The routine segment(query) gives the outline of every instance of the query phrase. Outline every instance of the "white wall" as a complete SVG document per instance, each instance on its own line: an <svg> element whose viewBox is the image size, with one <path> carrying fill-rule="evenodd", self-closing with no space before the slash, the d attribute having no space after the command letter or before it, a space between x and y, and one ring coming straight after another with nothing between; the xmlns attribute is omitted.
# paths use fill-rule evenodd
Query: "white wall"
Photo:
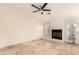
<svg viewBox="0 0 79 59"><path fill-rule="evenodd" d="M67 28L68 23L69 25L69 20L70 20L74 19L75 21L76 23L77 21L78 27L77 26L78 29L76 37L78 39L76 41L79 45L79 3L50 3L45 7L52 10L50 15L45 15L41 17L45 17L47 18L42 18L46 20L43 20L44 23L45 21L45 23L49 21L51 22L51 29L62 29L63 31L62 35L63 33L63 41L69 40L68 39L68 30L66 30ZM42 21L42 19L40 20Z"/></svg>
<svg viewBox="0 0 79 59"><path fill-rule="evenodd" d="M32 17L30 17L32 16L28 14L31 12L28 12L28 8L25 8L25 5L21 4L0 4L0 48L10 45L18 44L19 43L26 42L32 40L38 39L42 37L43 28L42 23L41 24L38 20L37 22L37 19L36 19Z"/></svg>
<svg viewBox="0 0 79 59"><path fill-rule="evenodd" d="M51 9L53 9L53 15L50 15L51 25L52 28L55 29L53 28L58 28L63 30L63 40L66 41L68 40L68 34L67 25L69 24L69 20L73 20L73 18L78 25L77 29L78 27L78 29L76 37L78 39L76 41L79 45L79 4L76 3L75 5L74 3L68 4L64 3L66 4L62 3L64 4L59 3L61 4L49 4Z"/></svg>
<svg viewBox="0 0 79 59"><path fill-rule="evenodd" d="M0 4L0 48L5 46L10 45L21 43L27 41L29 41L35 39L40 39L38 38L42 37L43 33L43 23L50 21L51 21L52 24L51 25L52 28L58 28L63 29L63 38L65 41L67 36L65 36L67 33L65 30L66 23L65 25L66 20L68 20L70 18L78 18L76 19L79 25L79 4L66 4L62 3L64 4L58 4L60 3L57 4L53 3L55 4L50 3L52 4L49 4L45 7L52 10L50 15L47 15L45 11L44 13L46 14L42 15L41 16L40 12L34 13L31 12L35 10L37 10L30 5L32 4ZM79 41L78 39L77 41ZM79 37L79 34L78 35Z"/></svg>

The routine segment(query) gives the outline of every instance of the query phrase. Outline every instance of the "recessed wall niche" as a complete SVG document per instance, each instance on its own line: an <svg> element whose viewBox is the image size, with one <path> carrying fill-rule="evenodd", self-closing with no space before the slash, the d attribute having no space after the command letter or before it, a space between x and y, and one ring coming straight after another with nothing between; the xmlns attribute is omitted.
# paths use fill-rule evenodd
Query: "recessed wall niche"
<svg viewBox="0 0 79 59"><path fill-rule="evenodd" d="M65 26L64 27L65 31L64 32L65 37L64 41L67 42L71 43L78 44L77 42L79 42L78 37L79 33L78 32L78 24L79 26L78 22L79 22L78 20L79 18L72 17L67 19L66 19L64 23Z"/></svg>

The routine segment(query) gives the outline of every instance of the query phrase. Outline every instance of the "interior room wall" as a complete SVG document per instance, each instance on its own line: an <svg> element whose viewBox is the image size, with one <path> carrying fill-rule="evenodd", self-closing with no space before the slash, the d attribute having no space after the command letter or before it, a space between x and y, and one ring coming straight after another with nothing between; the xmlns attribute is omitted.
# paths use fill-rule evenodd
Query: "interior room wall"
<svg viewBox="0 0 79 59"><path fill-rule="evenodd" d="M31 12L36 10L35 8L31 6L31 3L26 3L24 4L0 4L0 17L1 15L0 20L0 48L5 46L12 45L28 41L41 38L43 35L43 24L47 22L47 23L50 22L51 22L51 28L54 29L58 28L63 30L63 40L66 40L67 38L66 33L67 35L67 31L65 31L66 25L65 23L67 23L66 19L67 21L69 18L73 18L74 17L78 24L79 26L79 4L75 3L77 4L72 3L72 4L65 3L67 4L61 3L63 4L59 3L50 3L45 7L52 10L50 15L47 15L47 12L43 12L46 14L41 15L41 12L39 12L33 13ZM77 43L79 40L77 39ZM79 36L79 34L77 35ZM77 38L78 38L79 38L78 36Z"/></svg>
<svg viewBox="0 0 79 59"><path fill-rule="evenodd" d="M33 40L40 39L42 37L43 27L42 23L41 23L36 19L32 17L29 13L32 13L32 10L31 12L29 11L28 13L28 9L27 7L26 9L24 4L0 4L0 48L7 46L16 44L25 42Z"/></svg>
<svg viewBox="0 0 79 59"><path fill-rule="evenodd" d="M63 39L64 41L68 40L68 30L66 30L67 28L68 23L69 25L69 20L73 20L73 18L76 23L77 23L78 27L77 25L78 31L79 29L79 4L75 3L77 4L73 3L67 4L69 3L65 4L64 3L62 4L49 4L53 6L49 7L51 8L55 11L52 12L54 12L52 16L51 14L52 17L50 17L51 21L51 25L52 29L56 29L56 28L64 30L63 31ZM78 45L79 43L79 31L78 32L77 30L76 41Z"/></svg>

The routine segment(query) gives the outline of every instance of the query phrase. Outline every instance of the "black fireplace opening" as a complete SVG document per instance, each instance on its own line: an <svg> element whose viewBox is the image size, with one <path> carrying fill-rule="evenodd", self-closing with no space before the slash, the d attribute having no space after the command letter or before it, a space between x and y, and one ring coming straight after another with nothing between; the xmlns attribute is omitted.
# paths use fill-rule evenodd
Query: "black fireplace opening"
<svg viewBox="0 0 79 59"><path fill-rule="evenodd" d="M62 40L62 29L52 29L52 38L60 40Z"/></svg>

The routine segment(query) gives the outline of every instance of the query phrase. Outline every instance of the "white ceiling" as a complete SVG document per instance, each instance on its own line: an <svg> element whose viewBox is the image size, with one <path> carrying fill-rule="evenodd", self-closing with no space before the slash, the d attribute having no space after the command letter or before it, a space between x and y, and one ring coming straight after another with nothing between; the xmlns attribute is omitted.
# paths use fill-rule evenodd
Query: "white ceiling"
<svg viewBox="0 0 79 59"><path fill-rule="evenodd" d="M32 11L37 10L31 6L31 3L25 3L23 4L0 4L0 8L2 6L7 6L11 8L13 10L14 10L18 9L17 12L21 12L25 14L25 15L34 19L38 19L36 20L44 22L51 20L52 19L56 19L57 17L57 19L61 18L72 17L79 17L79 4L75 3L50 3L45 7L52 10L50 15L45 14L43 15L40 14L40 12L32 13ZM37 6L42 5L44 4L36 4ZM15 9L15 8L16 8L17 9ZM45 11L45 13L46 13L46 12Z"/></svg>

